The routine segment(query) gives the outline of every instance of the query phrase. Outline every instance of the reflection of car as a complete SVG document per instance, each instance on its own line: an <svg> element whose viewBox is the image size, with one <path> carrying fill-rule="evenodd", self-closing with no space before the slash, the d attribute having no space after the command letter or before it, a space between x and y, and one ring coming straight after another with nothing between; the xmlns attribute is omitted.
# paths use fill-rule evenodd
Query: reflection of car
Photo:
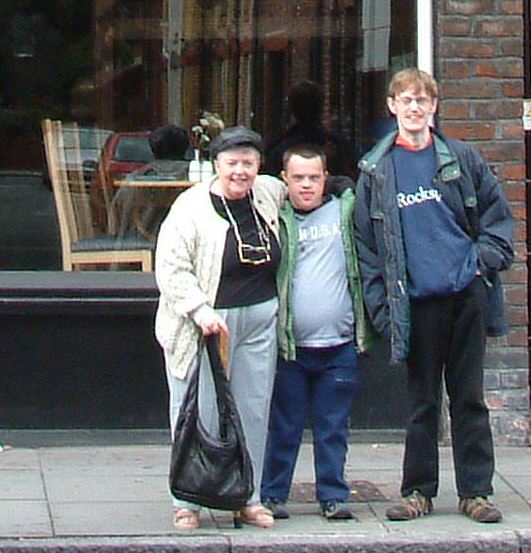
<svg viewBox="0 0 531 553"><path fill-rule="evenodd" d="M150 131L133 131L129 132L116 132L107 138L91 185L91 197L96 217L103 229L107 219L105 193L108 202L114 196L113 182L124 177L129 173L141 169L153 160L153 154L149 142Z"/></svg>
<svg viewBox="0 0 531 553"><path fill-rule="evenodd" d="M111 135L107 140L104 146L97 173L95 176L95 184L97 188L111 187L114 180L122 178L128 173L140 169L153 160L153 154L149 142L150 131L138 131L136 132L117 132Z"/></svg>

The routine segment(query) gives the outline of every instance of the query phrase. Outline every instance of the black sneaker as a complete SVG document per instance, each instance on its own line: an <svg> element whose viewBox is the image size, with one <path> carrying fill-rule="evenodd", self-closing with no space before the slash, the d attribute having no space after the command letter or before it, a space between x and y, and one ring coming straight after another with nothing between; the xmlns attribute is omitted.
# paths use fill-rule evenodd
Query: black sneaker
<svg viewBox="0 0 531 553"><path fill-rule="evenodd" d="M274 498L269 498L262 501L262 505L268 509L273 513L273 519L286 519L290 518L289 512L286 506L286 503Z"/></svg>
<svg viewBox="0 0 531 553"><path fill-rule="evenodd" d="M320 504L321 510L322 515L329 521L340 520L349 520L356 519L351 509L346 506L344 502L332 500L329 500Z"/></svg>

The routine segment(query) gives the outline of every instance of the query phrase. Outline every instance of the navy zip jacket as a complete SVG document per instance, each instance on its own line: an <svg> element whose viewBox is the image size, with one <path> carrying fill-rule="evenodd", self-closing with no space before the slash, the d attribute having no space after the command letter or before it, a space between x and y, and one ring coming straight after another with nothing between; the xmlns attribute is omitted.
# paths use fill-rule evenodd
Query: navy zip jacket
<svg viewBox="0 0 531 553"><path fill-rule="evenodd" d="M393 163L390 152L394 145L397 133L393 132L382 139L359 163L360 172L357 183L355 213L356 241L365 301L372 322L377 331L391 341L391 363L406 361L409 349L410 309L406 265ZM472 238L477 248L480 270L487 284L489 295L489 307L487 315L487 333L492 336L498 336L506 332L501 285L498 273L510 267L514 259L513 240L514 221L504 195L494 176L481 156L471 147L460 141L448 138L432 130L437 162L435 185L440 191L443 199L455 214L457 222Z"/></svg>

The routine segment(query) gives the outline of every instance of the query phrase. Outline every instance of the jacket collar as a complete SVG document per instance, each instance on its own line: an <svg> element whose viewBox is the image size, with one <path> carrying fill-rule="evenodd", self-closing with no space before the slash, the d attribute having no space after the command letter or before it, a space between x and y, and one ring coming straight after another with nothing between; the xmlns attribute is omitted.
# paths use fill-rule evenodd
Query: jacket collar
<svg viewBox="0 0 531 553"><path fill-rule="evenodd" d="M381 159L391 148L394 145L398 131L393 131L385 136L366 154L363 157L358 164L359 169L364 172L370 173L374 172L377 164Z"/></svg>
<svg viewBox="0 0 531 553"><path fill-rule="evenodd" d="M461 171L457 157L454 152L450 149L447 142L443 136L432 128L433 140L438 162L438 170L440 171L441 179L445 182L459 178L461 175ZM387 152L392 148L395 143L398 132L393 131L382 138L361 160L358 165L360 170L367 173L373 173L377 165Z"/></svg>
<svg viewBox="0 0 531 553"><path fill-rule="evenodd" d="M459 178L461 175L461 171L457 156L453 151L451 151L447 143L442 136L435 132L433 132L434 142L438 163L438 167L442 181L445 182Z"/></svg>

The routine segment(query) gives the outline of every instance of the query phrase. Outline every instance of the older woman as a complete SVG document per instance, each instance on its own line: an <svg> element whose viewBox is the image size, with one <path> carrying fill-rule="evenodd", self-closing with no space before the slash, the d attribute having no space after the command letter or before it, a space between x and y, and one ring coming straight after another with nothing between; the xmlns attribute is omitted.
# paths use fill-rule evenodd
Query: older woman
<svg viewBox="0 0 531 553"><path fill-rule="evenodd" d="M207 363L206 356L197 356L200 336L226 331L229 335L230 385L239 410L254 471L255 492L248 505L242 512L244 522L266 528L273 525L273 516L259 502L260 486L276 357L275 325L277 312L275 275L280 259L278 239L278 209L287 194L284 184L273 177L258 175L260 165L262 144L260 135L243 127L225 129L212 143L211 149L216 175L211 182L198 184L181 195L175 202L161 228L156 251L156 278L161 294L156 320L156 335L164 351L170 399L170 419L172 434L190 375L199 363ZM182 531L199 527L199 506L174 499L174 525ZM200 384L202 419L206 425L213 417L208 412L215 403L212 387L204 376Z"/></svg>

